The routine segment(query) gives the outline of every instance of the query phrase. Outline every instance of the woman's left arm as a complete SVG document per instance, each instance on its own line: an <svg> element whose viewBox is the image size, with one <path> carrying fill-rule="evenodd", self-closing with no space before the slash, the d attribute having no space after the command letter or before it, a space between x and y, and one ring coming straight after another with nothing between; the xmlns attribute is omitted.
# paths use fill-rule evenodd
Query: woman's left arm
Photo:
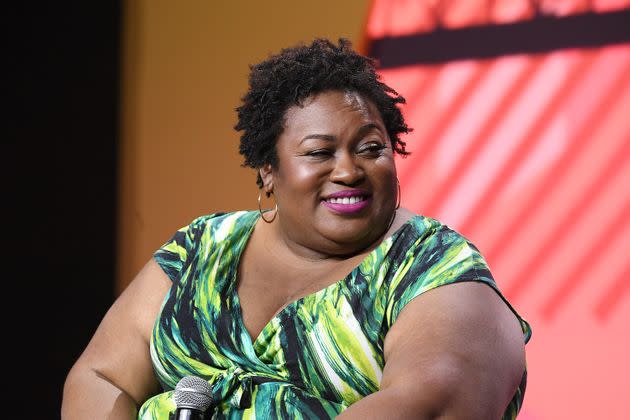
<svg viewBox="0 0 630 420"><path fill-rule="evenodd" d="M403 419L500 419L519 385L525 368L524 340L519 320L491 287L477 282L465 282L438 287L415 298L403 309L385 338L385 364L380 390L353 404L337 418L362 420L390 418Z"/></svg>

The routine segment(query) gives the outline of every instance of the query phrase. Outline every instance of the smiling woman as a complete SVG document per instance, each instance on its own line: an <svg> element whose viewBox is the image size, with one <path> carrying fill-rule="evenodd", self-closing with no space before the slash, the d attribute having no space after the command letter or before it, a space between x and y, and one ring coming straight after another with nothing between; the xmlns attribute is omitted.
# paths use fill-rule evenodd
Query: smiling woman
<svg viewBox="0 0 630 420"><path fill-rule="evenodd" d="M184 227L160 248L108 313L85 352L70 372L65 387L64 418L93 418L114 412L131 419L138 408L141 419L167 419L177 409L173 390L183 377L193 375L209 382L213 401L205 416L219 419L262 418L459 418L468 419L515 418L523 399L525 387L524 344L530 337L529 326L502 297L482 256L471 242L439 222L398 207L399 188L393 154L405 154L405 144L398 136L409 131L397 106L405 101L378 79L372 61L355 53L346 41L317 40L310 45L290 48L251 68L250 88L238 110L242 152L246 164L256 170L260 193L275 198L275 209L203 215Z"/></svg>

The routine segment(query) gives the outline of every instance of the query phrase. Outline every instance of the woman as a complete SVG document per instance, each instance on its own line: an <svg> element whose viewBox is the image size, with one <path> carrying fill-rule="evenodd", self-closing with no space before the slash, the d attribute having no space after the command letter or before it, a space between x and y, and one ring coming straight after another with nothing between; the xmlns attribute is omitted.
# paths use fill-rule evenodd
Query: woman
<svg viewBox="0 0 630 420"><path fill-rule="evenodd" d="M175 408L172 388L187 374L208 380L213 392L212 418L448 418L476 419L515 418L522 402L525 386L524 342L530 338L530 328L501 296L481 255L471 243L439 222L400 208L394 153L407 154L399 135L408 131L397 105L405 100L379 81L371 61L355 53L344 39L337 45L318 39L310 45L287 49L253 67L236 128L242 131L240 150L248 166L258 169L259 210L202 216L180 230L156 253L112 307L66 380L62 412L65 418L134 418L137 408L141 419L166 419ZM262 199L275 199L274 210L262 212Z"/></svg>

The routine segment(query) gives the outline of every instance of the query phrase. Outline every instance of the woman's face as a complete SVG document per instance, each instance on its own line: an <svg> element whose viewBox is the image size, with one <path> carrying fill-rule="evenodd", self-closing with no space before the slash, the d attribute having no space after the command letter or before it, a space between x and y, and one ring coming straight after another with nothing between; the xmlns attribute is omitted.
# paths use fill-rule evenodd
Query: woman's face
<svg viewBox="0 0 630 420"><path fill-rule="evenodd" d="M278 217L282 234L298 245L317 252L336 255L356 253L370 246L384 234L394 214L397 196L397 179L392 147L379 111L371 101L354 92L328 91L307 98L302 105L289 108L285 116L285 127L276 144L278 163L275 168L268 165L261 170L266 189L273 191L279 210Z"/></svg>

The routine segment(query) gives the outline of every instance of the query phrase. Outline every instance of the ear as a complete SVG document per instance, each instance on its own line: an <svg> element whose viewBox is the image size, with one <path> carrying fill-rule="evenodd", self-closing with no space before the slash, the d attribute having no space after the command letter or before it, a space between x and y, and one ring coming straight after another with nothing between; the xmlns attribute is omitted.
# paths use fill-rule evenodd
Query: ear
<svg viewBox="0 0 630 420"><path fill-rule="evenodd" d="M271 164L265 164L259 169L259 173L262 179L263 183L263 189L265 193L272 193L274 189L273 178L273 169Z"/></svg>

